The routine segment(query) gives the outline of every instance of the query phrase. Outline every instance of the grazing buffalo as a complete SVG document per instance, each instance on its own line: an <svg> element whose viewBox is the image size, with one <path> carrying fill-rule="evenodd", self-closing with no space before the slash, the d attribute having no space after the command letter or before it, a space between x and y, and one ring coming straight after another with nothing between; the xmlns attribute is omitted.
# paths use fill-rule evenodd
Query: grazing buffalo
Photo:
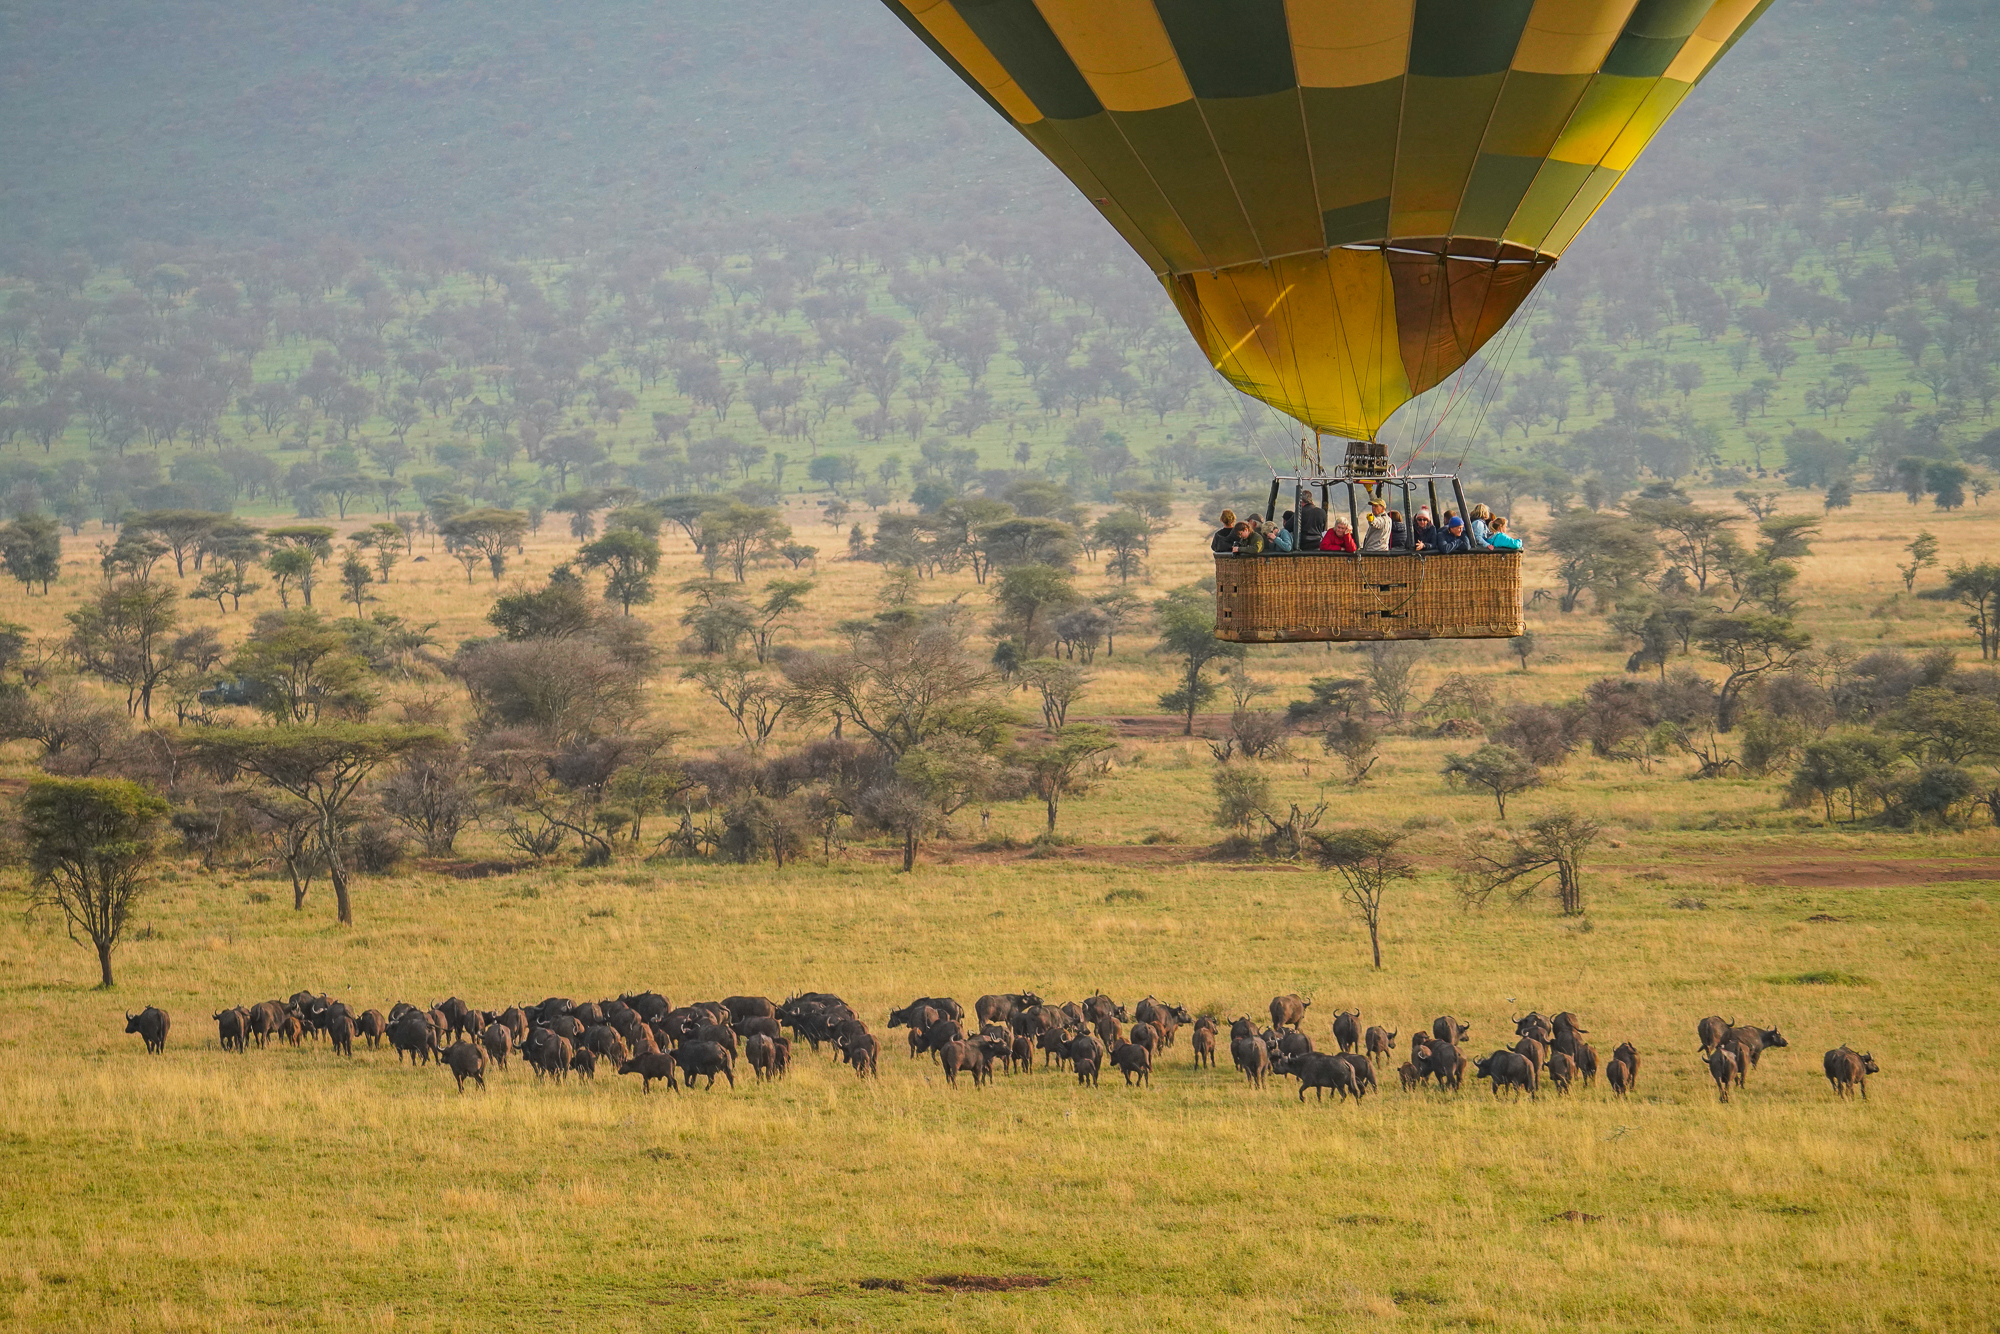
<svg viewBox="0 0 2000 1334"><path fill-rule="evenodd" d="M365 1038L370 1048L378 1048L387 1031L387 1021L380 1011L372 1008L362 1012L356 1023L356 1032ZM525 1029L523 1029L519 1037L525 1037Z"/></svg>
<svg viewBox="0 0 2000 1334"><path fill-rule="evenodd" d="M586 1029L579 1046L615 1063L621 1063L632 1055L626 1042L616 1030L607 1024L598 1024Z"/></svg>
<svg viewBox="0 0 2000 1334"><path fill-rule="evenodd" d="M1195 1066L1213 1068L1215 1063L1216 1029L1212 1026L1203 1026L1199 1024L1193 1030L1191 1041Z"/></svg>
<svg viewBox="0 0 2000 1334"><path fill-rule="evenodd" d="M1698 1024L1698 1036L1700 1044L1700 1052L1705 1056L1718 1047L1723 1039L1734 1026L1734 1020L1723 1020L1720 1016L1712 1015L1700 1020Z"/></svg>
<svg viewBox="0 0 2000 1334"><path fill-rule="evenodd" d="M983 995L975 1001L974 1012L976 1022L982 1025L991 1022L1005 1023L1016 1011L1031 1009L1042 1004L1041 998L1030 992Z"/></svg>
<svg viewBox="0 0 2000 1334"><path fill-rule="evenodd" d="M1288 994L1273 997L1268 1006L1272 1026L1277 1028L1297 1027L1303 1024L1306 1010L1312 1004L1295 993Z"/></svg>
<svg viewBox="0 0 2000 1334"><path fill-rule="evenodd" d="M1436 1040L1455 1046L1461 1044L1469 1035L1469 1026L1458 1021L1454 1016L1446 1015L1434 1019L1432 1027L1432 1035Z"/></svg>
<svg viewBox="0 0 2000 1334"><path fill-rule="evenodd" d="M870 1074L878 1074L879 1042L873 1035L864 1033L844 1041L839 1049L843 1060L855 1069L857 1076L864 1077Z"/></svg>
<svg viewBox="0 0 2000 1334"><path fill-rule="evenodd" d="M752 1035L744 1039L744 1058L760 1082L777 1077L777 1040L763 1035Z"/></svg>
<svg viewBox="0 0 2000 1334"><path fill-rule="evenodd" d="M1364 1036L1365 1049L1371 1060L1387 1063L1393 1061L1394 1044L1398 1036L1398 1031L1387 1030L1379 1026L1369 1026Z"/></svg>
<svg viewBox="0 0 2000 1334"><path fill-rule="evenodd" d="M777 1004L763 996L733 996L724 998L721 1003L726 1011L730 1024L740 1024L743 1020L753 1018L769 1018L775 1021L777 1017Z"/></svg>
<svg viewBox="0 0 2000 1334"><path fill-rule="evenodd" d="M1119 1005L1108 996L1100 993L1081 1002L1080 1010L1087 1021L1094 1021L1100 1018L1108 1018L1120 1023L1129 1022L1129 1016L1125 1007Z"/></svg>
<svg viewBox="0 0 2000 1334"><path fill-rule="evenodd" d="M538 1081L545 1077L552 1077L558 1082L564 1081L568 1073L573 1052L569 1041L547 1029L533 1029L522 1049L524 1057L535 1071Z"/></svg>
<svg viewBox="0 0 2000 1334"><path fill-rule="evenodd" d="M1747 1053L1751 1064L1758 1064L1763 1049L1788 1047L1788 1043L1777 1029L1761 1029L1754 1026L1731 1026L1724 1038L1725 1043L1732 1041L1741 1045Z"/></svg>
<svg viewBox="0 0 2000 1334"><path fill-rule="evenodd" d="M909 1005L889 1012L887 1026L892 1029L899 1028L911 1029L913 1033L921 1031L945 1016L944 1012L928 998L920 998Z"/></svg>
<svg viewBox="0 0 2000 1334"><path fill-rule="evenodd" d="M1466 1066L1466 1059L1452 1043L1434 1040L1417 1048L1414 1061L1424 1076L1435 1079L1440 1088L1460 1089Z"/></svg>
<svg viewBox="0 0 2000 1334"><path fill-rule="evenodd" d="M488 1025L480 1035L480 1040L498 1070L505 1071L509 1058L514 1046L514 1034L509 1026L497 1020Z"/></svg>
<svg viewBox="0 0 2000 1334"><path fill-rule="evenodd" d="M1079 1077L1079 1083L1087 1082L1095 1087L1105 1053L1104 1045L1093 1034L1081 1033L1071 1040L1066 1055Z"/></svg>
<svg viewBox="0 0 2000 1334"><path fill-rule="evenodd" d="M1261 1088L1266 1078L1273 1070L1270 1053L1262 1038L1251 1036L1231 1040L1232 1057L1237 1068L1242 1071L1253 1086Z"/></svg>
<svg viewBox="0 0 2000 1334"><path fill-rule="evenodd" d="M479 1046L471 1042L461 1040L453 1043L443 1054L443 1061L456 1079L458 1091L462 1094L465 1080L472 1077L483 1092L485 1087L483 1076L485 1053Z"/></svg>
<svg viewBox="0 0 2000 1334"><path fill-rule="evenodd" d="M1719 1102L1728 1103L1731 1085L1739 1078L1738 1062L1730 1050L1719 1046L1708 1055L1708 1070L1718 1090Z"/></svg>
<svg viewBox="0 0 2000 1334"><path fill-rule="evenodd" d="M1152 1066L1152 1053L1149 1049L1134 1042L1128 1042L1111 1050L1110 1062L1123 1073L1127 1086L1132 1083L1136 1074L1139 1084L1149 1085Z"/></svg>
<svg viewBox="0 0 2000 1334"><path fill-rule="evenodd" d="M1547 1063L1547 1075L1559 1094L1567 1094L1576 1075L1577 1068L1572 1058L1567 1053L1559 1052L1551 1053Z"/></svg>
<svg viewBox="0 0 2000 1334"><path fill-rule="evenodd" d="M216 1039L221 1043L223 1050L249 1051L250 1045L250 1012L239 1005L233 1009L216 1011L215 1016Z"/></svg>
<svg viewBox="0 0 2000 1334"><path fill-rule="evenodd" d="M656 1080L663 1080L671 1090L678 1092L680 1087L676 1077L677 1064L671 1055L655 1052L635 1056L619 1065L616 1072L620 1075L639 1073L642 1077L642 1093L650 1093L650 1083Z"/></svg>
<svg viewBox="0 0 2000 1334"><path fill-rule="evenodd" d="M707 1076L706 1089L712 1089L718 1073L726 1078L732 1090L734 1086L733 1070L734 1053L716 1042L696 1040L685 1043L673 1053L673 1058L683 1072L684 1081L691 1090L694 1077Z"/></svg>
<svg viewBox="0 0 2000 1334"><path fill-rule="evenodd" d="M1539 1065L1529 1057L1517 1052L1501 1050L1474 1062L1475 1077L1491 1079L1496 1099L1504 1087L1513 1087L1518 1091L1527 1091L1531 1099L1537 1096L1539 1076Z"/></svg>
<svg viewBox="0 0 2000 1334"><path fill-rule="evenodd" d="M1622 1063L1626 1068L1626 1091L1634 1091L1640 1067L1640 1056L1631 1042L1623 1042L1615 1048L1612 1059Z"/></svg>
<svg viewBox="0 0 2000 1334"><path fill-rule="evenodd" d="M1360 1050L1360 1027L1358 1022L1362 1011L1357 1009L1352 1011L1343 1011L1337 1012L1332 1022L1332 1033L1341 1052L1351 1052Z"/></svg>
<svg viewBox="0 0 2000 1334"><path fill-rule="evenodd" d="M1838 1096L1845 1098L1858 1088L1862 1099L1866 1100L1866 1078L1868 1074L1879 1073L1879 1068L1869 1053L1858 1053L1844 1045L1826 1053L1824 1059L1824 1070L1831 1086Z"/></svg>
<svg viewBox="0 0 2000 1334"><path fill-rule="evenodd" d="M157 1055L164 1051L171 1024L170 1017L167 1012L157 1007L148 1006L136 1015L126 1012L127 1023L124 1032L141 1036L145 1052Z"/></svg>
<svg viewBox="0 0 2000 1334"><path fill-rule="evenodd" d="M326 1024L325 1030L330 1037L333 1053L352 1057L355 1031L353 1019L345 1013L334 1014Z"/></svg>
<svg viewBox="0 0 2000 1334"><path fill-rule="evenodd" d="M1301 1056L1287 1058L1274 1068L1280 1073L1292 1074L1299 1079L1298 1097L1302 1103L1308 1087L1314 1091L1316 1101L1321 1099L1324 1091L1335 1091L1339 1100L1351 1096L1358 1102L1362 1096L1362 1088L1351 1064L1335 1054L1310 1053Z"/></svg>
<svg viewBox="0 0 2000 1334"><path fill-rule="evenodd" d="M1364 1056L1358 1053L1336 1053L1335 1059L1343 1061L1353 1070L1357 1084L1362 1090L1379 1092L1379 1086L1373 1064Z"/></svg>
<svg viewBox="0 0 2000 1334"><path fill-rule="evenodd" d="M1631 1090L1634 1077L1631 1070L1622 1059L1614 1057L1605 1067L1607 1083L1614 1095L1621 1098L1626 1096Z"/></svg>

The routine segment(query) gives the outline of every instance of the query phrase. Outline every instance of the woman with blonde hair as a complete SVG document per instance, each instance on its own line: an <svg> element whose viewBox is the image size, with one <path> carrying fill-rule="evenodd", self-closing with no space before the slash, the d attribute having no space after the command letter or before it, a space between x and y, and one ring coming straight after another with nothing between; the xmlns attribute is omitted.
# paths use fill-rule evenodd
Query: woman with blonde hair
<svg viewBox="0 0 2000 1334"><path fill-rule="evenodd" d="M1489 525L1493 516L1487 506L1482 503L1474 505L1471 510L1471 521L1466 530L1473 551L1491 550L1491 545L1488 539Z"/></svg>

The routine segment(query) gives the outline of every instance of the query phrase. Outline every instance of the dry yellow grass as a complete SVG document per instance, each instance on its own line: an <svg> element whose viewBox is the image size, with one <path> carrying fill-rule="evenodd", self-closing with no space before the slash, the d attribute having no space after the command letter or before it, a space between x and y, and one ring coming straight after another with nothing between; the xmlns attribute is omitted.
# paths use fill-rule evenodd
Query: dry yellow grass
<svg viewBox="0 0 2000 1334"><path fill-rule="evenodd" d="M1333 803L1330 820L1409 824L1426 875L1390 905L1380 975L1324 879L1292 868L996 858L945 842L908 878L866 850L787 868L628 863L588 873L553 865L471 882L419 871L358 884L356 928L341 932L318 895L294 914L281 884L250 871L173 868L120 954L116 992L87 990L92 960L50 924L0 916L0 1323L21 1330L1057 1329L1977 1329L2000 1321L1993 1198L2000 1120L1987 1084L1996 923L1991 882L1805 889L1763 884L1788 863L2000 856L1992 831L1914 835L1831 829L1779 806L1773 781L1688 782L1676 762L1651 772L1579 758L1520 811L1573 802L1606 821L1585 922L1563 922L1541 907L1463 915L1444 875L1459 837L1491 821L1491 803L1441 785L1442 742L1396 736L1364 788L1336 784L1315 746L1269 767L1281 797ZM642 1097L631 1079L539 1086L518 1066L461 1098L439 1070L399 1068L391 1052L215 1051L211 1011L307 987L375 1006L460 995L479 1006L650 987L680 999L813 988L841 992L876 1026L909 995L1035 988L1060 999L1103 989L1255 1015L1274 992L1310 993L1315 1039L1342 1005L1403 1032L1446 1011L1472 1020L1475 1052L1490 1050L1513 1009L1578 1010L1602 1053L1629 1039L1646 1055L1639 1094L1499 1103L1473 1084L1456 1098L1389 1091L1358 1106L1299 1105L1285 1082L1255 1093L1227 1069L1195 1073L1183 1039L1146 1091L1038 1072L956 1090L886 1041L882 1079L865 1083L807 1053L783 1085ZM1833 517L1802 578L1809 629L1866 646L1973 648L1950 607L1896 597L1895 551L1919 524L1939 534L1948 560L1990 551L1993 521L1867 496ZM1199 740L1128 740L1111 779L1064 808L1064 831L1091 845L1131 845L1152 828L1207 842L1210 759ZM1507 698L1563 698L1624 662L1597 617L1530 614L1548 656L1521 674L1495 644L1430 645L1425 683L1452 669L1489 673ZM399 567L380 607L437 626L445 645L478 632L494 590L438 556ZM1779 1026L1790 1039L1721 1107L1692 1053L1694 1020L1711 1011ZM828 553L797 643L828 643L834 620L871 610L879 569L834 558L845 539L799 506L791 521ZM1135 634L1107 659L1078 715L1150 715L1165 673ZM52 598L0 592L0 614L52 636L95 572L88 528ZM1255 651L1276 704L1351 661L1319 647ZM698 747L727 740L720 716L668 671L652 689L656 709ZM1818 1071L1821 1052L1847 1041L1883 1064L1867 1104L1836 1102ZM1206 572L1193 508L1155 561L1149 597ZM176 1015L167 1054L147 1059L118 1016L149 1002ZM957 1292L922 1280L949 1273L1056 1277L1040 1291ZM551 522L515 569L537 580L573 546ZM1033 834L1038 807L995 807L990 833ZM926 600L984 597L968 576L925 586ZM641 612L672 645L678 601ZM1860 979L1843 987L1773 981L1831 970ZM698 571L677 542L662 588Z"/></svg>

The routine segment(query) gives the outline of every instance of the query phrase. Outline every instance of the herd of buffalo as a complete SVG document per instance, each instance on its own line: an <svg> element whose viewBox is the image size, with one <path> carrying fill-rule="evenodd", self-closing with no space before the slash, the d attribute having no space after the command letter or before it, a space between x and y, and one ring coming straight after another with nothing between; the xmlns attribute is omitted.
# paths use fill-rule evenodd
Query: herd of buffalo
<svg viewBox="0 0 2000 1334"><path fill-rule="evenodd" d="M541 1078L594 1077L599 1062L673 1089L722 1076L733 1088L738 1061L746 1062L759 1081L787 1074L794 1039L829 1050L863 1077L877 1073L882 1044L850 1006L829 992L796 995L779 1004L763 996L735 996L678 1007L651 991L595 1002L556 997L494 1011L475 1009L456 997L426 1008L399 1002L385 1013L302 991L289 998L224 1009L214 1015L221 1048L240 1053L273 1042L329 1041L335 1053L352 1056L356 1038L375 1048L385 1040L414 1066L436 1060L454 1076L461 1093L468 1078L484 1089L487 1068L503 1069L517 1055ZM887 1027L906 1029L910 1058L931 1057L954 1088L962 1074L983 1085L998 1066L1009 1073L1054 1065L1093 1087L1107 1064L1131 1083L1148 1084L1155 1063L1187 1027L1195 1066L1214 1068L1223 1022L1149 996L1129 1009L1102 994L1053 1006L1031 992L980 996L968 1021L964 1007L952 998L922 997L888 1014ZM1268 1028L1241 1017L1228 1024L1227 1046L1235 1068L1258 1088L1272 1075L1294 1077L1301 1102L1307 1090L1358 1100L1377 1086L1377 1068L1397 1062L1399 1033L1377 1026L1362 1027L1359 1009L1337 1012L1330 1030L1338 1051L1321 1052L1304 1030L1309 1001L1290 993L1271 999ZM1578 1080L1590 1087L1600 1072L1599 1056L1575 1014L1516 1017L1513 1044L1471 1061L1473 1077L1533 1098L1546 1081L1563 1094ZM1780 1032L1708 1016L1697 1024L1702 1056L1722 1102L1755 1070L1763 1051L1790 1046ZM1397 1070L1403 1088L1460 1089L1467 1070L1468 1025L1447 1014L1409 1038L1408 1058ZM1867 1075L1879 1072L1872 1056L1842 1046L1825 1054L1824 1073L1837 1095L1866 1094ZM1601 1070L1614 1096L1636 1090L1642 1057L1630 1042L1618 1044ZM127 1015L126 1033L140 1035L149 1053L163 1052L172 1021L164 1009Z"/></svg>

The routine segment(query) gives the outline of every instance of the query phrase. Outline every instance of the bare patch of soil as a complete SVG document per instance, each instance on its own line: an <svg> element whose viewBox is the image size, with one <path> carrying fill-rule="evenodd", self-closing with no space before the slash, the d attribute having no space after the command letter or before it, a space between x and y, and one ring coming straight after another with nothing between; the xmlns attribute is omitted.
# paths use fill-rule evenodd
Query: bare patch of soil
<svg viewBox="0 0 2000 1334"><path fill-rule="evenodd" d="M1827 858L1823 856L1803 859L1731 859L1708 864L1702 870L1737 875L1749 883L1810 888L1868 888L1970 881L2000 880L2000 858L1940 859Z"/></svg>
<svg viewBox="0 0 2000 1334"><path fill-rule="evenodd" d="M942 1274L925 1278L923 1282L929 1286L955 1291L1001 1292L1037 1289L1051 1286L1061 1281L1053 1277L1031 1274L993 1275L959 1274Z"/></svg>

